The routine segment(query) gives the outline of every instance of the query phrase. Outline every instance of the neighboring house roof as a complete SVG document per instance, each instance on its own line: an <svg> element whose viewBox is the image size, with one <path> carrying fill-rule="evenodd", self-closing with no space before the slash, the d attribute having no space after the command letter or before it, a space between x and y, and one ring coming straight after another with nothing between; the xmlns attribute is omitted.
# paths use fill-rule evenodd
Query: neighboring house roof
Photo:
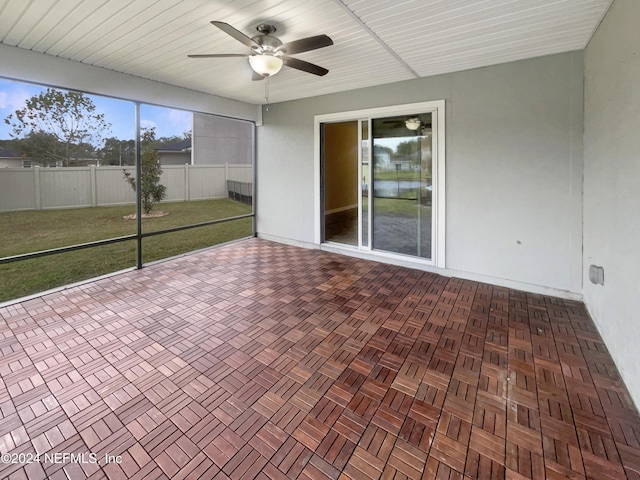
<svg viewBox="0 0 640 480"><path fill-rule="evenodd" d="M165 145L157 149L158 152L183 152L191 150L191 139L185 139L185 140L171 144Z"/></svg>
<svg viewBox="0 0 640 480"><path fill-rule="evenodd" d="M20 158L20 155L18 155L14 152L10 150L2 148L0 148L0 158Z"/></svg>

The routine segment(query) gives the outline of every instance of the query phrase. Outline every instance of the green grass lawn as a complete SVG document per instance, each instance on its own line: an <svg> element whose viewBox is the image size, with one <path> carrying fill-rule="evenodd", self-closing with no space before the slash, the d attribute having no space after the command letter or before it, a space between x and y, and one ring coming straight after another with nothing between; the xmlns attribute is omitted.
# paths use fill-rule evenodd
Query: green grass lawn
<svg viewBox="0 0 640 480"><path fill-rule="evenodd" d="M399 171L395 170L377 170L374 174L375 180L420 180L420 172L415 170L403 170Z"/></svg>
<svg viewBox="0 0 640 480"><path fill-rule="evenodd" d="M374 198L374 202L375 212L379 214L387 214L401 217L414 218L417 214L418 209L422 208L421 214L425 216L431 216L432 208L431 206L419 206L415 200L407 199L385 198ZM363 209L366 211L368 207L368 198L363 196Z"/></svg>
<svg viewBox="0 0 640 480"><path fill-rule="evenodd" d="M136 220L123 220L124 216L133 213L135 207L129 206L64 210L32 211L0 213L0 257L4 257L128 235L135 234ZM40 292L45 290L135 266L136 262L136 241L132 240L120 243L0 265L0 302ZM229 222L150 237L143 239L143 262L149 262L252 235L252 218L247 218ZM251 207L228 199L207 201L166 203L159 204L155 210L165 211L170 214L164 217L143 220L143 233L212 220L232 217L251 213Z"/></svg>

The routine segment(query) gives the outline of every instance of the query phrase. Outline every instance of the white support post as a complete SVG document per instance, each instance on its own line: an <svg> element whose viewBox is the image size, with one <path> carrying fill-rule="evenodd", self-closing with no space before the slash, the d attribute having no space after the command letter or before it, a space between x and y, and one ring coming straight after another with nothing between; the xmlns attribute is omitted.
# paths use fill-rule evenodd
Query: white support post
<svg viewBox="0 0 640 480"><path fill-rule="evenodd" d="M34 166L33 169L34 173L35 207L36 210L42 210L41 191L40 166Z"/></svg>
<svg viewBox="0 0 640 480"><path fill-rule="evenodd" d="M189 174L190 176L189 168L189 164L185 162L185 202L188 202L190 199L190 189Z"/></svg>
<svg viewBox="0 0 640 480"><path fill-rule="evenodd" d="M91 192L90 190L91 198L91 207L97 207L97 171L95 165L90 165L90 180Z"/></svg>

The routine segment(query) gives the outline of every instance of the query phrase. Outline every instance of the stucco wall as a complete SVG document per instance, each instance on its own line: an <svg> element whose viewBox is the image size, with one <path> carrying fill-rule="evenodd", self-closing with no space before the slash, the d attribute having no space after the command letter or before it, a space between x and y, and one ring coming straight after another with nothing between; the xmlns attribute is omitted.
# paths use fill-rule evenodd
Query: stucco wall
<svg viewBox="0 0 640 480"><path fill-rule="evenodd" d="M446 100L446 171L447 267L452 270L572 292L581 292L582 194L583 52L571 52L468 71L272 105L263 114L264 125L258 128L258 157L259 199L257 209L257 232L265 236L312 244L314 237L314 115L441 99Z"/></svg>
<svg viewBox="0 0 640 480"><path fill-rule="evenodd" d="M252 165L253 159L253 125L249 122L209 115L194 114L193 141L195 155L194 164L223 164L227 163Z"/></svg>
<svg viewBox="0 0 640 480"><path fill-rule="evenodd" d="M637 405L640 405L640 350L637 345L640 334L640 88L640 30L637 25L640 14L640 3L636 0L616 0L587 47L585 55L584 208L584 294L585 302L605 341ZM588 278L588 267L591 263L604 267L604 285L593 285Z"/></svg>

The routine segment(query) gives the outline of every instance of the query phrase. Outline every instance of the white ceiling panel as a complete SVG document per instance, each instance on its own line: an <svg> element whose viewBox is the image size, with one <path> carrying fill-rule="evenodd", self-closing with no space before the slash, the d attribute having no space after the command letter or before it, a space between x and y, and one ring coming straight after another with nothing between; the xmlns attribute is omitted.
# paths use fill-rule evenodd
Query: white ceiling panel
<svg viewBox="0 0 640 480"><path fill-rule="evenodd" d="M251 71L245 58L190 59L186 54L203 53L250 53L248 48L209 23L212 19L228 23L248 36L253 36L259 23L271 23L277 27L276 35L284 42L325 33L334 40L333 46L294 55L303 60L320 65L330 70L328 75L320 77L286 67L269 81L269 99L272 103L479 67L584 48L613 0L135 0L0 0L0 43L183 87L258 104L264 103L265 81L251 81Z"/></svg>

